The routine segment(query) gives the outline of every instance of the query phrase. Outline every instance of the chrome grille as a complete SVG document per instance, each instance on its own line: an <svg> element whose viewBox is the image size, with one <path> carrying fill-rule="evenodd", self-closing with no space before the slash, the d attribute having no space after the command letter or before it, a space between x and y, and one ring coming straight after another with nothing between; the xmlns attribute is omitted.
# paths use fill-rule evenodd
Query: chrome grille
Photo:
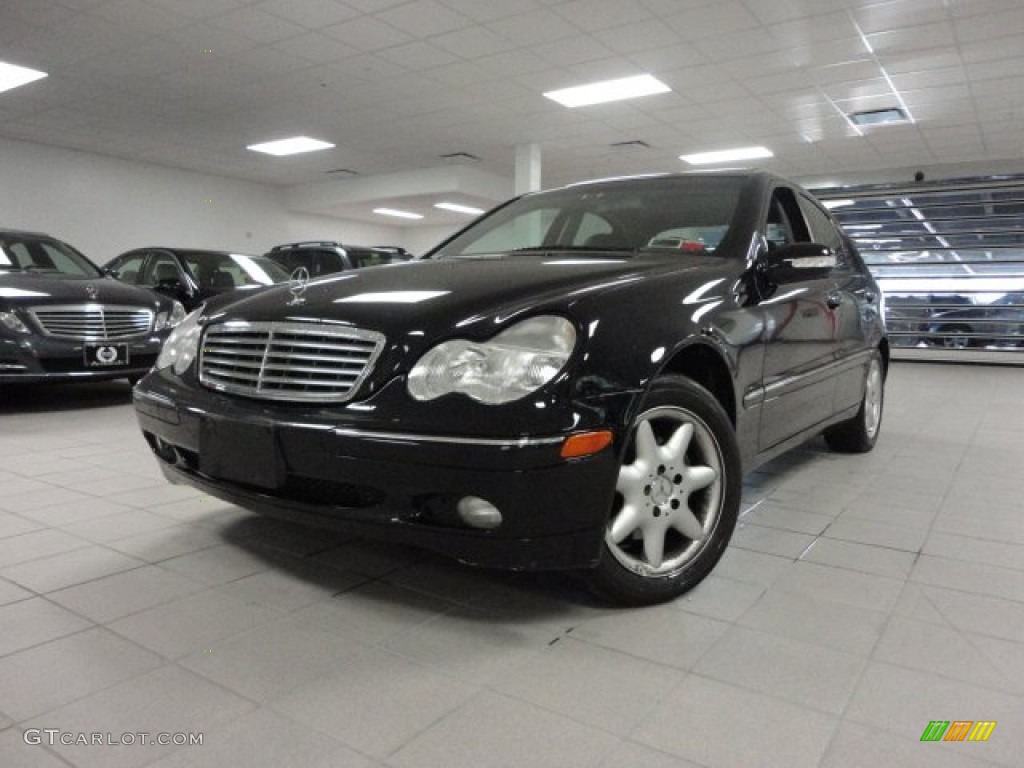
<svg viewBox="0 0 1024 768"><path fill-rule="evenodd" d="M92 341L104 341L131 338L149 333L153 326L154 312L148 308L97 304L77 305L52 305L30 308L30 312L38 325L48 335L56 337Z"/></svg>
<svg viewBox="0 0 1024 768"><path fill-rule="evenodd" d="M349 400L372 369L384 343L384 336L378 333L345 327L311 323L267 323L229 322L206 328L200 354L200 383L210 388L253 398L301 402L341 402Z"/></svg>

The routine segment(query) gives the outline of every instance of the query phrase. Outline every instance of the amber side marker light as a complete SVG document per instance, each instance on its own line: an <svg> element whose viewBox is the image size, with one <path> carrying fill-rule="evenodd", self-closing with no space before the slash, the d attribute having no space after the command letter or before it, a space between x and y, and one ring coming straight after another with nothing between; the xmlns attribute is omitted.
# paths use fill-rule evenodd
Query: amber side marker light
<svg viewBox="0 0 1024 768"><path fill-rule="evenodd" d="M612 443L613 433L609 429L572 435L564 441L560 454L563 459L577 458L592 455L604 449Z"/></svg>

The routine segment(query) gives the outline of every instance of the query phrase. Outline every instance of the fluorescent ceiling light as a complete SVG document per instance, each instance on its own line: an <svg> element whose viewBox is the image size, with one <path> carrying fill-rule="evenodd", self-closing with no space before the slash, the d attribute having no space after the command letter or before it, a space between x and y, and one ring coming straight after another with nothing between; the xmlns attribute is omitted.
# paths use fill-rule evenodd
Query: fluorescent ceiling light
<svg viewBox="0 0 1024 768"><path fill-rule="evenodd" d="M284 156L332 148L334 144L303 136L246 146L248 150L265 153L276 156Z"/></svg>
<svg viewBox="0 0 1024 768"><path fill-rule="evenodd" d="M446 202L435 203L434 207L440 209L470 215L480 215L484 213L484 210L475 207Z"/></svg>
<svg viewBox="0 0 1024 768"><path fill-rule="evenodd" d="M423 215L415 213L389 208L377 208L372 211L377 214L382 215L408 219L420 219L424 218Z"/></svg>
<svg viewBox="0 0 1024 768"><path fill-rule="evenodd" d="M37 80L47 77L47 73L32 69L0 61L0 92L7 91Z"/></svg>
<svg viewBox="0 0 1024 768"><path fill-rule="evenodd" d="M748 147L729 150L714 151L685 155L681 155L680 159L692 165L705 165L755 159L770 158L775 155L768 148L761 146Z"/></svg>
<svg viewBox="0 0 1024 768"><path fill-rule="evenodd" d="M670 88L662 82L648 74L600 82L547 92L543 96L571 108L617 101L655 94L669 92Z"/></svg>
<svg viewBox="0 0 1024 768"><path fill-rule="evenodd" d="M822 205L829 210L842 207L846 207L854 205L855 201L851 199L837 199L833 200L826 200L822 201Z"/></svg>

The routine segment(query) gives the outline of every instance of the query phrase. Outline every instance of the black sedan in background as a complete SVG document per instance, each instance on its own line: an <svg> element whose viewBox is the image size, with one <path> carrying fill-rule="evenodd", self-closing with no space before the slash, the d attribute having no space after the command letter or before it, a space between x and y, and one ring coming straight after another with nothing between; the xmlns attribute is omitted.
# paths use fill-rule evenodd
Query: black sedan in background
<svg viewBox="0 0 1024 768"><path fill-rule="evenodd" d="M131 250L116 257L106 265L107 271L122 282L147 287L181 302L189 310L194 309L209 297L238 289L250 290L288 281L288 273L278 264L268 258L223 251L175 248L152 247Z"/></svg>
<svg viewBox="0 0 1024 768"><path fill-rule="evenodd" d="M173 327L185 317L181 303L141 288L124 285L112 279L71 246L45 234L0 229L0 384L96 379L139 378L154 364L162 343Z"/></svg>
<svg viewBox="0 0 1024 768"><path fill-rule="evenodd" d="M412 259L412 254L399 247L383 246L367 246L345 245L332 241L307 241L275 246L264 255L282 265L290 274L301 268L305 268L310 278L342 271L373 266L380 266L404 262Z"/></svg>
<svg viewBox="0 0 1024 768"><path fill-rule="evenodd" d="M880 313L880 292L853 245L822 206L800 187L767 173L649 177L586 183L523 196L493 210L422 258L399 268L357 270L242 297L213 299L174 330L155 367L134 391L140 427L167 477L263 513L418 544L479 565L520 569L582 568L595 590L617 601L636 604L670 599L700 582L721 558L737 521L742 473L820 433L836 451L870 451L879 435L889 349Z"/></svg>

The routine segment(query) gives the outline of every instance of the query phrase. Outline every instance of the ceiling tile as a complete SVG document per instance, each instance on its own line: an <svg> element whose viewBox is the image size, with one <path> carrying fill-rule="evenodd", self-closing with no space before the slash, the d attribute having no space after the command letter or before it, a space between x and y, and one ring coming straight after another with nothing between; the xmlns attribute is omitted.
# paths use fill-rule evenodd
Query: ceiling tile
<svg viewBox="0 0 1024 768"><path fill-rule="evenodd" d="M180 13L194 19L208 19L237 9L246 5L245 0L144 0L150 5L174 13Z"/></svg>
<svg viewBox="0 0 1024 768"><path fill-rule="evenodd" d="M717 3L667 17L664 21L684 39L697 40L713 37L721 37L730 33L762 26L760 21L746 9L744 5L736 0L726 0Z"/></svg>
<svg viewBox="0 0 1024 768"><path fill-rule="evenodd" d="M636 0L573 0L569 2L563 2L552 8L561 16L581 29L592 32L642 21L650 17L650 13Z"/></svg>
<svg viewBox="0 0 1024 768"><path fill-rule="evenodd" d="M518 15L541 8L543 4L537 0L440 0L448 7L479 22L485 22Z"/></svg>
<svg viewBox="0 0 1024 768"><path fill-rule="evenodd" d="M472 19L454 11L433 0L413 0L413 1L387 10L377 14L377 18L417 37L431 36L470 26Z"/></svg>
<svg viewBox="0 0 1024 768"><path fill-rule="evenodd" d="M488 28L519 46L529 46L573 36L579 32L578 27L566 21L561 17L548 10L539 10L501 19L488 23Z"/></svg>
<svg viewBox="0 0 1024 768"><path fill-rule="evenodd" d="M475 59L493 55L500 52L513 48L512 43L484 27L475 26L470 28L457 30L448 33L433 37L430 43L463 59Z"/></svg>
<svg viewBox="0 0 1024 768"><path fill-rule="evenodd" d="M619 53L640 53L654 49L661 49L668 46L682 46L678 35L666 26L658 19L620 25L611 29L606 29L595 32L594 37L610 49Z"/></svg>
<svg viewBox="0 0 1024 768"><path fill-rule="evenodd" d="M300 3L293 0L264 0L257 4L255 8L304 27L310 30L317 30L323 27L340 23L358 16L360 12L349 5L335 0L304 0Z"/></svg>
<svg viewBox="0 0 1024 768"><path fill-rule="evenodd" d="M324 63L335 61L351 56L357 55L359 51L353 47L318 32L310 32L275 43L274 48L304 59L311 62Z"/></svg>
<svg viewBox="0 0 1024 768"><path fill-rule="evenodd" d="M245 7L219 16L211 20L212 25L225 29L259 43L270 43L305 33L305 28L274 15L251 7Z"/></svg>
<svg viewBox="0 0 1024 768"><path fill-rule="evenodd" d="M888 2L877 2L852 10L852 14L862 32L868 35L874 33L919 26L925 24L944 22L948 20L947 9L940 3L935 0L892 0Z"/></svg>
<svg viewBox="0 0 1024 768"><path fill-rule="evenodd" d="M371 52L403 44L411 41L413 37L394 27L369 16L365 16L356 19L327 27L320 31L327 35L362 51Z"/></svg>
<svg viewBox="0 0 1024 768"><path fill-rule="evenodd" d="M420 41L384 50L377 54L382 58L394 62L410 70L419 71L450 64L457 61L455 56L437 47L425 42Z"/></svg>
<svg viewBox="0 0 1024 768"><path fill-rule="evenodd" d="M955 49L957 38L952 24L948 22L925 24L916 27L869 34L867 38L876 54L883 56L887 54L925 50L935 48Z"/></svg>

